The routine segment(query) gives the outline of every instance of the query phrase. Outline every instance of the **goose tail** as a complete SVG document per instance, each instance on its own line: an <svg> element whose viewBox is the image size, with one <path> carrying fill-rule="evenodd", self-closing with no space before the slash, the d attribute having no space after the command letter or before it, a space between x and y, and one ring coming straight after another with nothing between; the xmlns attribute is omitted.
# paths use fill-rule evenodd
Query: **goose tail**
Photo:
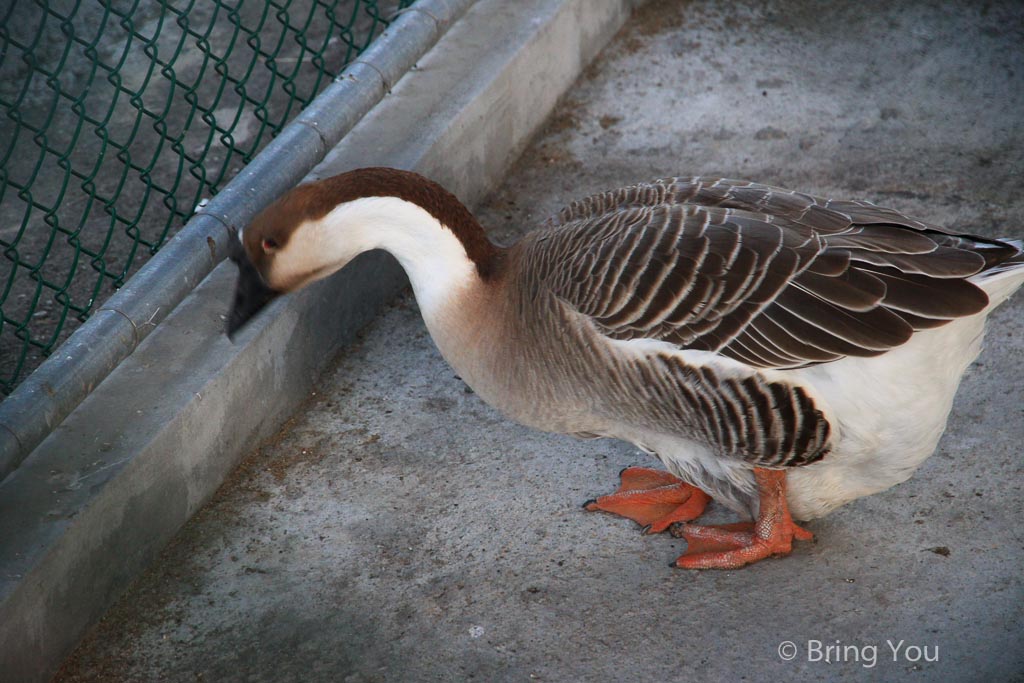
<svg viewBox="0 0 1024 683"><path fill-rule="evenodd" d="M983 289L989 297L990 303L986 310L991 310L1003 302L1024 284L1024 239L999 239L998 241L1015 249L1016 253L987 268L969 279Z"/></svg>

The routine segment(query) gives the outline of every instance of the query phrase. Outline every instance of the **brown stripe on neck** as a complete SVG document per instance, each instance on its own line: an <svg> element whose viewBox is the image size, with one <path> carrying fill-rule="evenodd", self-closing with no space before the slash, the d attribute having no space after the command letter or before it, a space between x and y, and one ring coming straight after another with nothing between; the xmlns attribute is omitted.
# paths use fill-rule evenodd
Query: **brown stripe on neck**
<svg viewBox="0 0 1024 683"><path fill-rule="evenodd" d="M422 208L455 234L462 244L481 277L487 280L495 273L499 249L488 240L481 225L457 197L432 180L413 172L383 167L373 167L355 170L297 187L278 202L288 204L294 211L287 211L294 217L290 223L296 225L304 220L321 218L342 203L365 197L395 197L414 204Z"/></svg>

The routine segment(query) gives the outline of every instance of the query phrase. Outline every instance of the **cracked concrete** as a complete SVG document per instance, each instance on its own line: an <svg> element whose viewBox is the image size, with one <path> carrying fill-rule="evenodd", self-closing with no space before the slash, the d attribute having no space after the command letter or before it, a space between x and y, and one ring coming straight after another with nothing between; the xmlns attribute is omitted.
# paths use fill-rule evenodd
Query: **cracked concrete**
<svg viewBox="0 0 1024 683"><path fill-rule="evenodd" d="M939 450L909 482L809 523L818 541L798 545L791 557L731 572L681 572L666 565L684 549L679 539L639 536L632 522L580 510L583 499L614 489L620 468L652 461L629 445L537 433L504 420L465 388L436 352L408 295L394 305L340 355L292 422L251 456L81 645L57 680L219 681L682 680L1011 680L1024 673L1020 445L1024 440L1024 298L1020 294L994 314L984 353L967 373ZM767 3L649 3L587 71L480 215L497 240L508 242L572 198L640 179L677 174L725 174L835 196L872 199L948 227L988 235L1023 236L1021 117L1024 94L1023 19L1016 4L818 3L776 1ZM728 512L712 508L711 521L729 520Z"/></svg>

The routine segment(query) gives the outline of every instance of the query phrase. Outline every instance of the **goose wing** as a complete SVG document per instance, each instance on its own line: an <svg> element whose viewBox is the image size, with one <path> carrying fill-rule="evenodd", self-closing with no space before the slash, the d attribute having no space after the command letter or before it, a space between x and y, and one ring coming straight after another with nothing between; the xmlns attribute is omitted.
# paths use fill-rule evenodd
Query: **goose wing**
<svg viewBox="0 0 1024 683"><path fill-rule="evenodd" d="M600 332L616 340L657 339L688 349L713 351L758 368L792 368L833 361L844 356L876 356L907 341L916 330L930 328L979 311L987 305L986 293L966 279L1016 254L1014 247L997 241L953 234L867 202L823 200L807 195L743 181L693 178L658 181L597 195L573 203L549 220L530 253L535 271L553 293L576 310L589 317Z"/></svg>

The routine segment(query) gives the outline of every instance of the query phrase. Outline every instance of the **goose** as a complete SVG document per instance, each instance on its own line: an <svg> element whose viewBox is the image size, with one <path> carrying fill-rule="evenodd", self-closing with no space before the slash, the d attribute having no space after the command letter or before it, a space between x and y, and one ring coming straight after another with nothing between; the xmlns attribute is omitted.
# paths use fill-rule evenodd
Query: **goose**
<svg viewBox="0 0 1024 683"><path fill-rule="evenodd" d="M868 202L827 200L752 182L719 178L668 178L608 191L573 202L509 248L494 245L469 210L442 186L416 173L388 168L364 168L296 187L264 210L232 240L231 256L240 270L227 332L230 338L273 298L330 275L367 250L384 249L406 270L428 331L445 359L478 396L514 421L549 432L624 440L658 457L665 468L631 467L621 471L618 491L588 501L584 507L632 518L648 533L668 532L687 541L686 551L672 564L686 569L734 568L790 552L794 541L813 537L794 521L815 519L855 499L888 489L908 478L938 445L962 374L980 351L987 315L1024 283L1024 244L954 233ZM751 520L720 526L694 524L712 498Z"/></svg>

